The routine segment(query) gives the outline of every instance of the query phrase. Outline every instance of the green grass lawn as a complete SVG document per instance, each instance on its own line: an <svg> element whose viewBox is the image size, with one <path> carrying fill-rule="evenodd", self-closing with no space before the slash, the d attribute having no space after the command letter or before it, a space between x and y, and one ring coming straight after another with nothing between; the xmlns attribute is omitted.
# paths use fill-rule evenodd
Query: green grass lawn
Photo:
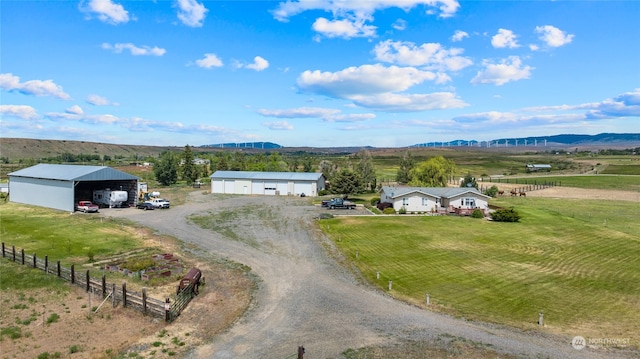
<svg viewBox="0 0 640 359"><path fill-rule="evenodd" d="M391 294L415 304L423 305L428 292L434 309L465 317L527 328L535 328L539 312L544 312L547 328L561 333L594 337L628 337L637 345L640 341L637 335L640 331L640 237L640 206L636 203L605 202L601 201L505 198L493 203L505 207L513 206L524 216L520 223L501 223L469 218L410 216L342 217L320 221L320 226L371 283L387 291L389 279L393 281ZM380 271L380 279L376 279L376 271Z"/></svg>
<svg viewBox="0 0 640 359"><path fill-rule="evenodd" d="M517 178L512 178L494 179L493 182L498 183L538 184L549 183L555 183L564 187L571 187L593 189L598 189L615 190L640 192L640 176L624 175L615 175L599 174L595 175L539 176L533 176ZM486 181L482 183L486 185L490 182Z"/></svg>

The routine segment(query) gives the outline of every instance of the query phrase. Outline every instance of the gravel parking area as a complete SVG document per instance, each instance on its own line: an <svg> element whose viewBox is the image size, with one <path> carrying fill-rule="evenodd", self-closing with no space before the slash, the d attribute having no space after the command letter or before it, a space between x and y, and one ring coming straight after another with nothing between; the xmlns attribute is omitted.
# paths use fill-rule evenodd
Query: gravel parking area
<svg viewBox="0 0 640 359"><path fill-rule="evenodd" d="M402 340L435 341L443 336L461 338L486 345L500 353L529 358L623 358L638 354L598 350L588 348L578 351L571 346L571 338L567 338L470 321L424 310L393 299L383 292L363 284L347 269L341 267L333 256L338 254L313 223L319 214L328 210L312 205L309 198L265 196L229 196L205 194L195 190L184 204L167 210L146 212L133 209L113 211L112 215L126 217L165 234L172 235L202 251L249 266L260 281L250 310L227 331L215 337L210 343L191 350L187 356L191 358L284 358L293 356L300 344L306 348L305 359L339 358L346 349L393 343ZM237 215L226 223L226 231L204 229L190 222L188 217L195 214L218 215L233 212ZM329 213L344 215L352 211L333 211ZM357 210L352 213L366 214L366 210Z"/></svg>

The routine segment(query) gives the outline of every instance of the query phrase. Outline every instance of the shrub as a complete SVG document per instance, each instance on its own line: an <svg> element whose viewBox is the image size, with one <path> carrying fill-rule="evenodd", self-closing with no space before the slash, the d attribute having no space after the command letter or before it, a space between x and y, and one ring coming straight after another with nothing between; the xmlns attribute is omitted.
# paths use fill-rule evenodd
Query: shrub
<svg viewBox="0 0 640 359"><path fill-rule="evenodd" d="M376 206L380 201L380 198L378 197L374 198L372 198L370 202L370 203L372 206Z"/></svg>
<svg viewBox="0 0 640 359"><path fill-rule="evenodd" d="M58 321L60 317L58 314L54 313L47 318L46 323L49 324L53 323Z"/></svg>
<svg viewBox="0 0 640 359"><path fill-rule="evenodd" d="M484 214L482 210L478 209L476 209L472 212L471 217L474 218L484 218Z"/></svg>
<svg viewBox="0 0 640 359"><path fill-rule="evenodd" d="M406 214L407 212L406 208L404 206L400 208L398 212L400 214Z"/></svg>
<svg viewBox="0 0 640 359"><path fill-rule="evenodd" d="M485 195L491 196L492 197L496 197L497 194L499 190L497 186L494 185L489 188L485 190Z"/></svg>
<svg viewBox="0 0 640 359"><path fill-rule="evenodd" d="M512 208L508 209L503 209L497 210L491 214L491 216L492 220L500 222L517 222L519 221L521 217L517 211L516 211Z"/></svg>
<svg viewBox="0 0 640 359"><path fill-rule="evenodd" d="M73 345L69 347L69 353L72 354L77 353L82 351L81 347L78 345Z"/></svg>
<svg viewBox="0 0 640 359"><path fill-rule="evenodd" d="M1 328L0 331L0 339L1 339L5 336L9 337L11 339L18 339L22 337L22 331L20 327L14 326L8 326L10 327Z"/></svg>
<svg viewBox="0 0 640 359"><path fill-rule="evenodd" d="M396 214L395 208L394 210L392 207L386 207L388 208L384 208L383 213L386 214Z"/></svg>
<svg viewBox="0 0 640 359"><path fill-rule="evenodd" d="M379 202L376 207L380 210L383 211L387 208L393 208L393 204L388 202Z"/></svg>
<svg viewBox="0 0 640 359"><path fill-rule="evenodd" d="M330 193L329 192L329 191L325 189L321 190L318 193L319 196L324 196Z"/></svg>

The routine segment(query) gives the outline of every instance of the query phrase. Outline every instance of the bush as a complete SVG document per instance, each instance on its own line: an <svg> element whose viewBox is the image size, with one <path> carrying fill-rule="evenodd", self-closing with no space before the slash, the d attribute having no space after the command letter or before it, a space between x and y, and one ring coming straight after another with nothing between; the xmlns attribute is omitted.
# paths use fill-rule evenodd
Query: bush
<svg viewBox="0 0 640 359"><path fill-rule="evenodd" d="M471 217L474 218L484 218L484 214L482 210L478 209L476 209L472 212Z"/></svg>
<svg viewBox="0 0 640 359"><path fill-rule="evenodd" d="M378 197L374 198L372 198L370 202L370 203L372 206L376 206L380 201L380 198Z"/></svg>
<svg viewBox="0 0 640 359"><path fill-rule="evenodd" d="M494 185L492 186L486 190L485 191L485 195L491 196L492 197L496 197L497 194L499 190L497 186Z"/></svg>
<svg viewBox="0 0 640 359"><path fill-rule="evenodd" d="M330 193L329 192L329 191L325 189L321 190L318 193L319 196L324 196Z"/></svg>
<svg viewBox="0 0 640 359"><path fill-rule="evenodd" d="M392 207L386 207L388 208L384 208L383 213L384 214L396 214L395 208L394 210Z"/></svg>
<svg viewBox="0 0 640 359"><path fill-rule="evenodd" d="M517 222L519 221L521 217L517 211L516 211L512 208L508 209L503 209L497 210L491 214L491 216L492 220L500 222Z"/></svg>
<svg viewBox="0 0 640 359"><path fill-rule="evenodd" d="M406 214L407 212L406 208L403 205L403 208L402 206L398 212L400 214Z"/></svg>
<svg viewBox="0 0 640 359"><path fill-rule="evenodd" d="M388 208L393 208L393 204L388 202L379 202L376 206L379 210L383 211Z"/></svg>

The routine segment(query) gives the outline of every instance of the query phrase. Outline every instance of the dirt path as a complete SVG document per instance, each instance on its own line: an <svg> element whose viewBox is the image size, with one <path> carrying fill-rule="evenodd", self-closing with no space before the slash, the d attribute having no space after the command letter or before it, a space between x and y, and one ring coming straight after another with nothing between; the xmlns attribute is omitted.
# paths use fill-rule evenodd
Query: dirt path
<svg viewBox="0 0 640 359"><path fill-rule="evenodd" d="M611 358L624 357L624 353L604 352L586 348L580 351L573 349L570 343L571 339L458 319L420 309L393 299L381 292L360 283L326 254L329 243L314 226L313 219L322 209L308 204L308 199L264 196L223 197L193 192L186 205L151 213L131 209L114 211L114 215L125 216L144 225L157 229L160 233L172 235L206 253L227 258L248 266L261 279L251 309L227 331L215 337L210 343L191 350L186 357L193 358L285 358L294 355L299 344L305 346L307 359L334 358L347 349L393 342L397 340L437 340L443 336L457 337L490 346L498 352L526 357L575 358ZM213 231L200 228L186 220L191 214L231 211L240 214L231 225L235 238L231 239Z"/></svg>

